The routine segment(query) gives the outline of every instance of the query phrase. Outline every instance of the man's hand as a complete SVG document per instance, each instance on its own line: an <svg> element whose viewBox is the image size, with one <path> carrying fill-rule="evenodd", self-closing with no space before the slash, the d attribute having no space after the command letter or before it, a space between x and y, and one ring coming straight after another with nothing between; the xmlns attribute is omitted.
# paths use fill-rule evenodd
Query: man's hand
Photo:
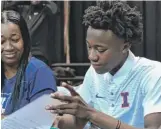
<svg viewBox="0 0 161 129"><path fill-rule="evenodd" d="M59 123L62 117L63 116L56 116L54 123L53 122L52 127L58 128L59 127Z"/></svg>
<svg viewBox="0 0 161 129"><path fill-rule="evenodd" d="M88 121L90 114L89 116L89 112L91 109L80 96L73 88L73 87L65 83L62 83L62 86L69 90L71 96L69 96L65 95L60 92L56 92L50 96L56 99L60 99L59 100L66 103L57 106L51 105L47 106L46 108L47 110L51 110L52 113L55 113L59 115L56 118L56 119L53 124L54 127L58 127L62 129L70 128L71 129L75 129L75 128L79 129L83 129L85 125Z"/></svg>
<svg viewBox="0 0 161 129"><path fill-rule="evenodd" d="M1 120L5 118L5 117L2 113L1 116Z"/></svg>
<svg viewBox="0 0 161 129"><path fill-rule="evenodd" d="M52 110L52 112L58 114L62 115L65 114L69 114L77 117L88 121L90 114L89 116L89 112L91 109L80 96L73 88L73 87L65 83L62 83L62 86L69 90L71 94L71 96L65 95L60 94L57 92L51 95L52 98L57 99L63 102L66 102L66 104L62 104L57 106L50 105L48 108L48 110Z"/></svg>

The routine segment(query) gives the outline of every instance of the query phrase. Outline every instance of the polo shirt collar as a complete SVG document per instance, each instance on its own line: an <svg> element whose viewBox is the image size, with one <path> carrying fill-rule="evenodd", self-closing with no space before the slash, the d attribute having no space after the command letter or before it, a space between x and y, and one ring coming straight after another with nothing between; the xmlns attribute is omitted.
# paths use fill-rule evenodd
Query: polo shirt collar
<svg viewBox="0 0 161 129"><path fill-rule="evenodd" d="M129 49L129 54L126 60L123 65L114 75L114 76L111 77L112 80L110 81L112 81L117 85L121 85L123 82L128 76L128 75L132 69L135 65L136 61L137 63L138 57L136 57Z"/></svg>

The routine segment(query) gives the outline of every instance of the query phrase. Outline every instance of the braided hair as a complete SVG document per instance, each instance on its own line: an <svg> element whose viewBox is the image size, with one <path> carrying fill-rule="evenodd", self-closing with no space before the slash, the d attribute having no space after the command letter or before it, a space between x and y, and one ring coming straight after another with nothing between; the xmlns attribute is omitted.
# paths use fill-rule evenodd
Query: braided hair
<svg viewBox="0 0 161 129"><path fill-rule="evenodd" d="M17 12L12 10L6 10L6 11L4 10L1 14L1 23L3 24L10 23L8 22L15 24L19 26L22 36L22 38L24 43L23 47L24 45L24 51L21 57L18 68L16 75L16 81L12 95L11 100L11 101L13 105L13 111L14 109L14 108L19 99L20 95L20 87L21 87L23 83L20 82L25 81L24 78L25 80L25 70L28 63L28 59L30 50L30 38L29 33L26 22L25 21L21 15ZM4 86L4 82L5 78L6 78L4 73L5 73L3 61L2 62L2 66L1 83L1 88L2 90Z"/></svg>
<svg viewBox="0 0 161 129"><path fill-rule="evenodd" d="M86 27L92 26L91 27L95 29L110 30L116 35L120 38L124 39L126 41L124 42L129 42L132 46L132 44L136 44L142 41L143 27L142 20L142 16L139 11L136 10L136 7L133 8L128 5L125 1L97 1L97 2L96 6L91 6L86 9L83 18L83 25L84 23Z"/></svg>

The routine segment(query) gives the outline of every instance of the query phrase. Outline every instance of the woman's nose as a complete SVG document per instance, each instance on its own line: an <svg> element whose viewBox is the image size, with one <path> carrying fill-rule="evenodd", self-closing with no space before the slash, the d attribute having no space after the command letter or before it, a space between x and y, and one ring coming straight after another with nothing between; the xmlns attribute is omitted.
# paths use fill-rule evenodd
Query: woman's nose
<svg viewBox="0 0 161 129"><path fill-rule="evenodd" d="M8 51L12 51L14 48L12 44L11 45L10 41L6 41L6 43L4 45L4 50Z"/></svg>

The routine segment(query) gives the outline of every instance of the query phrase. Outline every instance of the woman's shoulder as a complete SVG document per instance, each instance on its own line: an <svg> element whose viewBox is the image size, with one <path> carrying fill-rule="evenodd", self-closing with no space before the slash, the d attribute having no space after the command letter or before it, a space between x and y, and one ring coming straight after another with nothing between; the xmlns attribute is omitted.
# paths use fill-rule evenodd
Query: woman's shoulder
<svg viewBox="0 0 161 129"><path fill-rule="evenodd" d="M31 57L28 63L27 68L38 69L42 67L48 67L44 62L34 57Z"/></svg>
<svg viewBox="0 0 161 129"><path fill-rule="evenodd" d="M26 72L28 76L29 73L30 75L35 73L39 70L43 68L44 69L48 69L46 70L52 72L52 71L49 66L48 66L42 61L34 57L31 57L26 68Z"/></svg>
<svg viewBox="0 0 161 129"><path fill-rule="evenodd" d="M28 66L31 66L37 68L44 67L48 67L44 62L39 59L38 59L35 57L31 57L28 63Z"/></svg>

